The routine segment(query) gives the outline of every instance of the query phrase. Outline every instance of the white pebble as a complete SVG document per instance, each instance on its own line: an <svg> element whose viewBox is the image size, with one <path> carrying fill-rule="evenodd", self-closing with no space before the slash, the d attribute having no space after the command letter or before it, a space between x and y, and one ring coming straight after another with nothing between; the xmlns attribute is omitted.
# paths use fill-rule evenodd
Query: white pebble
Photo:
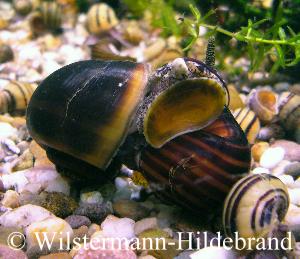
<svg viewBox="0 0 300 259"><path fill-rule="evenodd" d="M283 160L285 152L283 148L279 147L274 147L276 148L268 148L262 155L260 159L260 165L265 168L271 169L273 168Z"/></svg>
<svg viewBox="0 0 300 259"><path fill-rule="evenodd" d="M115 180L115 185L118 190L128 187L129 184L127 180L121 177L116 177Z"/></svg>
<svg viewBox="0 0 300 259"><path fill-rule="evenodd" d="M291 162L286 160L282 160L282 162L281 160L279 164L278 162L278 165L272 169L272 174L276 176L279 176L284 174L286 170L286 168L289 164L293 163Z"/></svg>
<svg viewBox="0 0 300 259"><path fill-rule="evenodd" d="M286 187L293 188L294 182L294 180L292 176L288 175L282 175L278 176L278 177L283 183L287 185L288 186Z"/></svg>
<svg viewBox="0 0 300 259"><path fill-rule="evenodd" d="M135 224L134 220L127 218L119 218L112 215L108 215L101 225L101 228L105 237L120 238L125 238L130 239L135 237L134 230L134 224Z"/></svg>
<svg viewBox="0 0 300 259"><path fill-rule="evenodd" d="M261 167L257 167L251 171L253 172L251 173L256 174L264 174L262 173L270 174L270 173L269 169Z"/></svg>
<svg viewBox="0 0 300 259"><path fill-rule="evenodd" d="M17 130L8 123L4 122L0 122L0 138L7 138L15 136L17 134Z"/></svg>
<svg viewBox="0 0 300 259"><path fill-rule="evenodd" d="M294 204L299 206L300 204L300 190L299 188L295 189L290 189L289 187L288 191L290 199L290 203Z"/></svg>
<svg viewBox="0 0 300 259"><path fill-rule="evenodd" d="M193 259L235 259L237 258L233 251L231 250L227 250L224 248L215 246L211 246L198 250L197 252L190 254L190 258Z"/></svg>
<svg viewBox="0 0 300 259"><path fill-rule="evenodd" d="M55 216L52 213L42 207L30 204L29 204L22 206L10 211L5 212L5 213L0 216L0 225L4 226L5 227L25 227L35 222L41 221L49 217Z"/></svg>
<svg viewBox="0 0 300 259"><path fill-rule="evenodd" d="M96 191L92 191L94 192L90 192L82 193L80 196L80 201L84 203L100 203L100 205L103 201L103 198L100 192Z"/></svg>

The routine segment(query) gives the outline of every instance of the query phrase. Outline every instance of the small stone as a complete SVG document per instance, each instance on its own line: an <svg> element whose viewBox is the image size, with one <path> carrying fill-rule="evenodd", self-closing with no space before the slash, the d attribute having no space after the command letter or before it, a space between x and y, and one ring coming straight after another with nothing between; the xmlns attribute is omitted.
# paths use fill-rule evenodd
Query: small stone
<svg viewBox="0 0 300 259"><path fill-rule="evenodd" d="M295 182L292 176L288 175L281 175L277 177L289 188L293 188Z"/></svg>
<svg viewBox="0 0 300 259"><path fill-rule="evenodd" d="M4 245L0 244L0 258L7 259L17 259L15 258L22 259L26 259L28 258L24 252L20 250L15 250L6 245Z"/></svg>
<svg viewBox="0 0 300 259"><path fill-rule="evenodd" d="M144 231L150 229L158 228L158 223L157 218L153 217L151 218L145 218L136 222L134 226L134 231L135 235L138 235Z"/></svg>
<svg viewBox="0 0 300 259"><path fill-rule="evenodd" d="M195 252L193 251L184 251L182 252L177 256L173 259L191 259L190 255Z"/></svg>
<svg viewBox="0 0 300 259"><path fill-rule="evenodd" d="M254 160L254 161L259 162L260 158L266 149L269 148L269 143L265 142L259 142L257 143L256 143L252 146L251 151L252 156Z"/></svg>
<svg viewBox="0 0 300 259"><path fill-rule="evenodd" d="M141 238L140 243L144 242L141 240L146 240L145 245L146 246L141 247L141 249L146 250L148 254L153 256L156 258L172 259L176 256L182 251L176 248L180 247L179 246L179 241L170 237L169 233L166 232L160 229L151 229L144 231L138 235L139 240ZM182 249L187 249L188 247L188 242L181 241L181 245ZM153 247L153 244L155 244L155 247ZM151 241L152 238L152 242Z"/></svg>
<svg viewBox="0 0 300 259"><path fill-rule="evenodd" d="M274 168L279 162L283 160L285 153L284 149L280 147L275 147L273 148L268 148L262 155L260 159L260 165L265 168L270 169Z"/></svg>
<svg viewBox="0 0 300 259"><path fill-rule="evenodd" d="M51 193L47 192L43 192L39 195L40 197L40 206L43 207L51 212L58 217L64 218L72 214L78 206L78 205L74 199L62 193L56 192Z"/></svg>
<svg viewBox="0 0 300 259"><path fill-rule="evenodd" d="M232 250L226 250L225 248L221 247L214 246L210 246L199 250L191 254L190 257L192 259L232 259L236 259L238 258Z"/></svg>
<svg viewBox="0 0 300 259"><path fill-rule="evenodd" d="M292 162L285 160L283 160L279 162L271 171L272 174L276 176L279 176L285 174L286 171L286 167L292 163Z"/></svg>
<svg viewBox="0 0 300 259"><path fill-rule="evenodd" d="M138 220L144 218L148 216L150 212L147 208L143 206L138 202L136 202L132 200L118 200L113 203L113 207L114 211L117 216L130 218L134 220Z"/></svg>
<svg viewBox="0 0 300 259"><path fill-rule="evenodd" d="M286 174L293 176L295 178L296 178L300 177L300 162L294 162L290 164L285 167L285 174Z"/></svg>
<svg viewBox="0 0 300 259"><path fill-rule="evenodd" d="M293 204L290 204L288 211L284 219L284 223L288 225L289 228L293 233L297 241L300 241L300 208L297 206Z"/></svg>
<svg viewBox="0 0 300 259"><path fill-rule="evenodd" d="M30 249L30 247L34 247L40 243L38 242L46 238L54 243L58 243L62 242L62 244L66 244L72 240L73 236L73 230L67 222L62 219L55 217L51 217L38 222L34 222L28 226L25 230L27 249Z"/></svg>
<svg viewBox="0 0 300 259"><path fill-rule="evenodd" d="M49 217L53 217L54 216L52 213L45 209L39 206L28 204L6 212L0 216L0 225L7 227L25 227L31 224L31 223L40 221L45 219Z"/></svg>
<svg viewBox="0 0 300 259"><path fill-rule="evenodd" d="M19 171L27 169L33 167L33 158L34 160L32 153L28 150L27 150L17 159L16 163L12 169L12 171Z"/></svg>
<svg viewBox="0 0 300 259"><path fill-rule="evenodd" d="M92 241L93 245L92 247L90 243L86 247L82 247L76 254L73 258L76 259L98 258L124 259L136 259L137 257L135 253L124 245L120 247L118 243L114 243L119 241L112 242L111 240L104 239L98 238L94 240ZM100 248L105 247L105 250ZM95 248L95 247L100 249L92 249Z"/></svg>
<svg viewBox="0 0 300 259"><path fill-rule="evenodd" d="M17 130L8 123L2 122L0 122L0 138L7 138L11 137L16 136L17 132Z"/></svg>
<svg viewBox="0 0 300 259"><path fill-rule="evenodd" d="M296 189L288 189L288 191L290 199L290 203L300 206L300 189L298 188Z"/></svg>
<svg viewBox="0 0 300 259"><path fill-rule="evenodd" d="M288 82L279 82L274 85L274 90L275 88L276 92L280 92L287 91L289 89L290 85Z"/></svg>
<svg viewBox="0 0 300 259"><path fill-rule="evenodd" d="M78 244L79 240L82 240L83 242L83 238L86 236L87 238L88 231L88 227L86 226L82 226L76 229L73 229L74 237L73 236L74 240L76 238Z"/></svg>
<svg viewBox="0 0 300 259"><path fill-rule="evenodd" d="M1 202L3 206L11 208L16 208L20 206L19 195L16 191L11 190L7 190L5 193L3 198Z"/></svg>
<svg viewBox="0 0 300 259"><path fill-rule="evenodd" d="M90 237L96 232L101 230L101 228L98 224L92 223L89 228L88 231L88 236Z"/></svg>
<svg viewBox="0 0 300 259"><path fill-rule="evenodd" d="M10 227L6 227L0 226L0 244L8 245L8 237L9 237L11 233L18 232L18 233L23 234L23 232L22 228ZM13 241L15 246L17 247L21 247L25 240L24 239L22 236L22 235L18 236L16 236ZM1 259L1 254L0 257Z"/></svg>
<svg viewBox="0 0 300 259"><path fill-rule="evenodd" d="M103 234L107 237L120 238L125 238L130 239L134 237L135 237L134 230L134 224L135 224L134 220L127 218L118 218L112 215L108 215L105 220L101 223L101 229L103 230Z"/></svg>
<svg viewBox="0 0 300 259"><path fill-rule="evenodd" d="M32 153L35 158L36 159L48 156L46 154L46 152L41 146L37 144L37 142L33 140L34 141L31 141L29 148L30 152Z"/></svg>
<svg viewBox="0 0 300 259"><path fill-rule="evenodd" d="M254 168L251 172L254 174L262 174L267 173L265 174L270 174L270 170L266 168L262 167L258 167Z"/></svg>
<svg viewBox="0 0 300 259"><path fill-rule="evenodd" d="M82 193L80 196L80 202L85 203L93 204L94 203L100 203L100 205L103 201L103 198L100 192L96 191L92 191L94 192L90 192Z"/></svg>
<svg viewBox="0 0 300 259"><path fill-rule="evenodd" d="M87 226L88 228L91 224L91 223L90 219L85 216L77 215L71 215L66 218L65 219L73 229L76 229L82 226Z"/></svg>
<svg viewBox="0 0 300 259"><path fill-rule="evenodd" d="M105 202L101 204L87 204L89 203L80 204L78 208L75 210L73 214L76 215L82 215L87 217L93 222L99 223L103 221L104 218L108 215L113 213L112 205L111 202Z"/></svg>
<svg viewBox="0 0 300 259"><path fill-rule="evenodd" d="M292 161L300 161L300 144L298 144L298 143L286 140L277 140L270 146L273 147L279 147L283 148L285 152L284 157L285 160Z"/></svg>
<svg viewBox="0 0 300 259"><path fill-rule="evenodd" d="M71 255L70 255L67 253L51 253L53 254L49 254L44 256L39 257L39 259L72 259Z"/></svg>

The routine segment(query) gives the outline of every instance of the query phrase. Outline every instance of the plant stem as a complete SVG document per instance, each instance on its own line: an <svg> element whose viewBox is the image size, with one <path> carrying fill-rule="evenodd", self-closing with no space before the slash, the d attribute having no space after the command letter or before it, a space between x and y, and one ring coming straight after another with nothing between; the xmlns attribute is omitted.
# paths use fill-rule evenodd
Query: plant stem
<svg viewBox="0 0 300 259"><path fill-rule="evenodd" d="M255 37L239 35L240 34L233 33L217 26L215 26L207 24L200 24L200 26L202 26L212 30L215 30L228 36L236 39L241 41L248 42L257 42L262 43L275 45L274 44L282 45L286 45L295 46L300 43L290 42L289 42L282 40L269 40Z"/></svg>

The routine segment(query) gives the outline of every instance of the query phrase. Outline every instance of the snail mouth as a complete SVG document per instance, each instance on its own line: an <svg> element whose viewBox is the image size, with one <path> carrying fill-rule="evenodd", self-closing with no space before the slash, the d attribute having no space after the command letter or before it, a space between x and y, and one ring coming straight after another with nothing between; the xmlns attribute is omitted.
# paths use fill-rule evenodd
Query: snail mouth
<svg viewBox="0 0 300 259"><path fill-rule="evenodd" d="M214 79L204 78L197 78L187 79L180 82L176 83L157 97L151 104L147 111L143 124L145 138L150 145L156 148L162 147L165 143L174 138L185 133L198 130L212 123L222 112L228 101L228 97L226 89L221 83Z"/></svg>

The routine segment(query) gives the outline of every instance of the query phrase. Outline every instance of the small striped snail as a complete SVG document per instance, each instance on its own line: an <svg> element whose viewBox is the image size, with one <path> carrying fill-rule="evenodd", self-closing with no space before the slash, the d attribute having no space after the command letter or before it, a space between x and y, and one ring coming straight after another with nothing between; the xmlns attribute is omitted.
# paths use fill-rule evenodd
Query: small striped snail
<svg viewBox="0 0 300 259"><path fill-rule="evenodd" d="M279 98L279 119L281 124L287 132L289 137L293 138L294 139L298 142L300 142L300 97L299 95L288 92L283 92Z"/></svg>
<svg viewBox="0 0 300 259"><path fill-rule="evenodd" d="M58 70L45 79L33 94L27 110L27 123L30 134L37 142L45 148L50 159L60 166L71 169L84 179L99 177L104 179L112 176L114 167L121 162L138 169L160 190L164 189L167 195L174 194L173 199L187 206L183 199L191 199L191 207L198 209L204 206L205 201L216 200L216 206L220 206L231 186L245 173L249 170L250 160L250 151L247 139L227 107L229 99L226 84L213 68L200 61L190 58L178 58L151 73L147 64L124 61L110 61L92 60L73 63Z"/></svg>
<svg viewBox="0 0 300 259"><path fill-rule="evenodd" d="M54 2L41 2L36 11L31 14L29 18L29 23L33 34L38 35L50 30L51 31L56 31L60 29L62 21L62 9L60 5L58 3Z"/></svg>
<svg viewBox="0 0 300 259"><path fill-rule="evenodd" d="M10 113L16 115L24 115L28 104L31 97L33 93L37 86L36 84L24 83L26 82L11 81L10 83L6 85L3 89L0 90L0 113Z"/></svg>
<svg viewBox="0 0 300 259"><path fill-rule="evenodd" d="M245 133L250 144L253 144L255 141L260 129L260 122L256 114L248 108L240 108L235 110L234 109L233 115L236 120L239 124Z"/></svg>
<svg viewBox="0 0 300 259"><path fill-rule="evenodd" d="M267 174L251 174L241 179L233 186L224 203L223 218L223 224L225 232L228 237L235 238L235 233L238 233L239 237L246 239L253 238L247 247L254 248L259 239L257 238L267 238L279 225L286 215L289 205L289 195L286 186L277 177Z"/></svg>
<svg viewBox="0 0 300 259"><path fill-rule="evenodd" d="M116 26L119 22L117 17L116 16L114 11L111 7L104 3L100 3L98 4L94 4L89 10L87 14L87 19L86 24L88 31L92 34L98 35L111 29Z"/></svg>

